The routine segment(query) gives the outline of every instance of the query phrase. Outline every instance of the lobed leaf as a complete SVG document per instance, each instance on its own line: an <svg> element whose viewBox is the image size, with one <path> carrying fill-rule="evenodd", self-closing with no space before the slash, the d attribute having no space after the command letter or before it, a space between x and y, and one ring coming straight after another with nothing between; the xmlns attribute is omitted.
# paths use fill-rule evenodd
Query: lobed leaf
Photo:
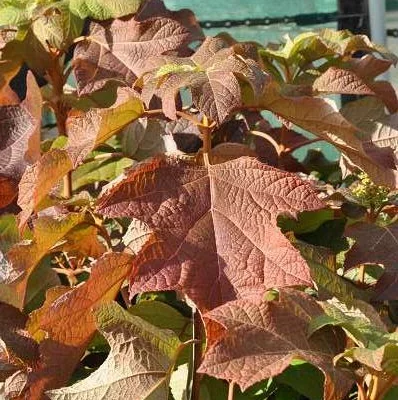
<svg viewBox="0 0 398 400"><path fill-rule="evenodd" d="M390 159L386 159L385 152L378 151L374 151L371 155L364 149L362 141L357 137L358 129L348 121L344 117L339 111L335 103L328 99L324 99L307 96L289 97L282 94L280 86L273 82L266 86L261 97L254 106L263 108L273 112L280 117L296 125L313 133L337 147L349 159L351 163L364 170L372 179L376 183L395 188L398 187L398 173L391 164Z"/></svg>
<svg viewBox="0 0 398 400"><path fill-rule="evenodd" d="M128 158L124 157L122 158L104 160L98 159L90 162L86 162L73 171L72 176L72 186L73 190L77 190L85 186L98 182L107 182L111 181L123 173L124 170L132 165L133 161Z"/></svg>
<svg viewBox="0 0 398 400"><path fill-rule="evenodd" d="M75 38L79 37L82 31L84 23L83 19L76 15L71 8L71 4L70 0L61 0L36 7L30 21L30 30L33 37L47 50L50 45L53 49L66 50L72 45Z"/></svg>
<svg viewBox="0 0 398 400"><path fill-rule="evenodd" d="M111 2L104 0L70 0L69 6L72 12L77 14L82 19L89 18L99 20L114 19L122 17L126 15L136 13L143 2L143 0L137 0L127 1L119 0Z"/></svg>
<svg viewBox="0 0 398 400"><path fill-rule="evenodd" d="M375 96L380 98L385 104L391 112L396 112L398 108L398 100L394 88L386 81L374 81L374 74L380 71L384 72L386 65L391 66L392 62L385 60L378 59L370 55L368 55L358 61L353 60L351 64L345 68L331 67L313 82L313 89L317 92L343 94L350 94L370 96ZM381 63L380 67L377 63Z"/></svg>
<svg viewBox="0 0 398 400"><path fill-rule="evenodd" d="M294 238L292 242L300 251L302 255L309 265L311 272L311 276L318 288L318 296L320 297L327 296L327 298L334 296L342 301L351 302L355 299L367 300L370 296L366 292L361 290L349 281L345 279L337 273L336 258L335 254L328 248L312 245Z"/></svg>
<svg viewBox="0 0 398 400"><path fill-rule="evenodd" d="M90 22L88 35L85 41L78 44L75 50L73 63L76 76L79 95L87 94L100 89L110 80L114 80L125 86L131 86L139 75L143 72L145 63L150 56L160 55L171 51L186 52L189 43L202 37L201 31L192 13L187 11L171 12L164 7L163 3L151 0L146 2L140 13L133 17L102 22Z"/></svg>
<svg viewBox="0 0 398 400"><path fill-rule="evenodd" d="M158 119L145 119L141 118L134 122L123 130L121 137L121 144L123 152L135 160L140 161L156 155L160 153L177 153L180 151L187 153L196 153L202 144L198 127L192 122L185 119L180 119L173 121L166 121Z"/></svg>
<svg viewBox="0 0 398 400"><path fill-rule="evenodd" d="M30 71L27 76L27 94L25 100L16 104L6 105L0 105L0 175L3 175L2 184L13 186L18 182L27 166L31 163L37 160L40 156L40 136L42 101L40 90L32 73ZM10 98L11 103L15 102L14 98ZM9 179L5 183L5 177Z"/></svg>
<svg viewBox="0 0 398 400"><path fill-rule="evenodd" d="M192 102L195 107L218 125L225 121L233 111L243 105L242 96L238 78L249 83L254 93L260 93L267 77L252 59L246 60L237 53L233 46L221 36L213 38L207 38L196 52L189 58L181 58L165 56L154 59L153 64L158 67L144 78L144 85L142 95L144 100L148 105L154 94L162 99L163 112L169 119L176 119L176 108L175 101L180 89L185 88L190 90L192 97Z"/></svg>
<svg viewBox="0 0 398 400"><path fill-rule="evenodd" d="M250 158L242 158L207 168L196 166L171 158L158 158L130 170L127 176L102 195L98 203L98 210L101 214L112 217L131 217L143 224L135 233L137 239L149 233L150 240L138 254L134 262L136 273L131 276L131 295L139 291L164 290L181 290L202 309L210 309L236 298L264 293L268 288L310 284L309 269L299 254L276 226L276 217L283 212L294 216L300 211L320 208L322 204L308 184L301 181L294 175L274 169ZM134 247L134 239L130 237L130 246Z"/></svg>
<svg viewBox="0 0 398 400"><path fill-rule="evenodd" d="M344 348L344 341L334 330L324 331L316 337L308 338L307 333L310 320L315 316L323 311L311 297L299 292L284 290L280 293L279 301L266 302L259 299L255 301L242 299L230 302L205 314L207 329L212 333L216 328L220 333L213 340L212 345L207 351L199 371L221 379L225 379L237 383L243 390L264 379L278 375L288 367L293 359L299 359L307 361L318 367L325 374L324 399L343 399L352 385L352 380L343 371L333 368L333 357Z"/></svg>
<svg viewBox="0 0 398 400"><path fill-rule="evenodd" d="M398 297L396 282L398 278L398 222L383 226L361 222L348 226L344 235L354 238L356 242L346 255L345 264L345 268L351 268L361 264L380 264L384 265L385 271L375 287L375 299L380 300L394 300Z"/></svg>
<svg viewBox="0 0 398 400"><path fill-rule="evenodd" d="M309 334L311 334L327 325L339 326L343 328L349 337L359 346L364 347L375 348L383 345L390 340L391 336L388 332L386 325L382 321L376 310L370 305L359 300L351 300L345 304L334 298L320 303L325 313L316 317L311 321L309 328Z"/></svg>
<svg viewBox="0 0 398 400"><path fill-rule="evenodd" d="M96 309L96 316L100 330L109 343L111 350L105 362L87 378L69 387L53 390L46 393L53 400L69 399L74 400L91 398L96 399L108 399L110 392L113 399L124 399L134 393L134 399L141 400L155 399L160 400L167 400L169 396L169 383L175 360L181 344L176 335L171 331L157 328L141 319L128 313L115 303L110 303Z"/></svg>
<svg viewBox="0 0 398 400"><path fill-rule="evenodd" d="M397 361L398 363L398 347L396 343L389 343L376 349L360 348L352 348L345 351L342 356L344 357L348 357L353 360L359 362L370 370L371 374L375 372L392 375L394 376L398 374Z"/></svg>
<svg viewBox="0 0 398 400"><path fill-rule="evenodd" d="M29 392L32 398L37 398L46 389L59 387L66 384L94 334L96 330L95 318L91 309L115 298L123 282L131 271L132 261L132 256L124 253L108 253L95 262L92 267L90 278L82 285L72 290L64 287L50 289L47 293L47 297L43 306L31 314L27 327L32 336L40 342L41 362L31 374Z"/></svg>

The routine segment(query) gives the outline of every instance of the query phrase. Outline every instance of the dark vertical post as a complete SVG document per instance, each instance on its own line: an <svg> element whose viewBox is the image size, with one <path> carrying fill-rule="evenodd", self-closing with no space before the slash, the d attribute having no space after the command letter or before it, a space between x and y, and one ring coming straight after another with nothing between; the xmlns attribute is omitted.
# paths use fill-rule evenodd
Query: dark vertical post
<svg viewBox="0 0 398 400"><path fill-rule="evenodd" d="M348 30L355 34L364 34L370 37L370 29L368 7L368 0L338 0L338 7L339 15L351 15L349 14L358 15L352 17L339 19L338 24L338 29L341 30L347 29ZM342 95L341 97L343 105L358 98L358 96L352 95Z"/></svg>
<svg viewBox="0 0 398 400"><path fill-rule="evenodd" d="M339 29L347 29L356 34L364 34L370 36L370 31L368 11L368 0L338 0L338 9L340 15L359 14L361 16L357 16L349 18L344 18L339 20Z"/></svg>

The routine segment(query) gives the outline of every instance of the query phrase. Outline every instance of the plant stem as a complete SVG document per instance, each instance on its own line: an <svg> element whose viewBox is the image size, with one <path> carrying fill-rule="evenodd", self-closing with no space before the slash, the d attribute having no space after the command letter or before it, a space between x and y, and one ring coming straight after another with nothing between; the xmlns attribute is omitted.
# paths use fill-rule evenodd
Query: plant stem
<svg viewBox="0 0 398 400"><path fill-rule="evenodd" d="M264 132L252 130L250 130L249 133L263 138L269 142L274 148L279 156L280 153L280 147L273 137L268 134Z"/></svg>
<svg viewBox="0 0 398 400"><path fill-rule="evenodd" d="M359 271L359 282L362 284L364 284L365 280L365 271L366 267L363 263L361 266L360 264Z"/></svg>
<svg viewBox="0 0 398 400"><path fill-rule="evenodd" d="M356 382L358 389L358 400L368 400L367 397L367 396L363 387L361 383L357 382Z"/></svg>
<svg viewBox="0 0 398 400"><path fill-rule="evenodd" d="M192 393L191 400L199 400L200 396L200 388L201 374L198 374L197 371L201 363L202 359L202 345L203 329L201 317L199 312L196 308L193 311L193 323L194 343L193 362L192 385Z"/></svg>
<svg viewBox="0 0 398 400"><path fill-rule="evenodd" d="M284 61L284 65L285 75L286 83L291 83L292 81L292 75L290 69L290 68L287 61Z"/></svg>
<svg viewBox="0 0 398 400"><path fill-rule="evenodd" d="M291 153L298 149L299 148L324 140L320 138L315 138L302 143L285 149L284 153Z"/></svg>
<svg viewBox="0 0 398 400"><path fill-rule="evenodd" d="M286 141L287 143L288 128L283 124L282 123L281 132L279 148L279 154L284 153L287 148Z"/></svg>
<svg viewBox="0 0 398 400"><path fill-rule="evenodd" d="M197 126L201 126L202 124L201 122L192 115L183 111L176 111L176 115L191 122L195 125ZM154 109L152 110L147 110L145 111L143 116L146 117L151 117L164 116L164 113L162 109Z"/></svg>
<svg viewBox="0 0 398 400"><path fill-rule="evenodd" d="M369 399L372 400L377 400L378 396L379 382L379 378L377 375L373 375L372 380L372 384L370 390L370 394Z"/></svg>
<svg viewBox="0 0 398 400"><path fill-rule="evenodd" d="M68 108L63 101L63 89L65 82L65 77L61 63L59 54L54 54L53 59L53 65L51 69L48 73L53 90L52 105L56 120L59 136L67 136L66 126L66 122L69 109ZM67 199L71 198L72 194L72 171L70 171L64 176L63 183L63 196Z"/></svg>
<svg viewBox="0 0 398 400"><path fill-rule="evenodd" d="M203 119L202 126L199 127L200 131L202 135L203 147L203 157L205 166L208 167L211 165L211 132L209 124L209 122L206 116L204 116Z"/></svg>
<svg viewBox="0 0 398 400"><path fill-rule="evenodd" d="M233 400L234 396L234 384L235 386L234 382L230 382L229 385L228 396L228 400Z"/></svg>
<svg viewBox="0 0 398 400"><path fill-rule="evenodd" d="M108 153L100 154L90 158L86 158L83 162L83 164L86 164L93 161L101 161L110 159L115 158L123 158L124 156L125 155L121 152L115 152L111 153Z"/></svg>

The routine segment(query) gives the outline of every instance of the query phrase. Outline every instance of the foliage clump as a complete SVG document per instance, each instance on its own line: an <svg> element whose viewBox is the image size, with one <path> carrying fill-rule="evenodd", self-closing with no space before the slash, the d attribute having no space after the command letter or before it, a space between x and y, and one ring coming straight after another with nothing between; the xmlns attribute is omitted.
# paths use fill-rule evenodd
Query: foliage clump
<svg viewBox="0 0 398 400"><path fill-rule="evenodd" d="M395 397L398 371L395 303L398 299L397 143L398 99L392 84L377 78L398 62L395 55L361 35L327 29L304 33L281 44L240 43L226 33L206 38L191 10L169 11L160 0L105 1L101 0L0 1L0 396L9 399L170 399L240 399L381 400ZM334 146L341 154L340 162L327 160L316 146L321 140ZM340 108L328 95L350 94L362 97ZM298 159L296 150L313 146L304 159ZM15 93L16 82L26 82L26 91Z"/></svg>

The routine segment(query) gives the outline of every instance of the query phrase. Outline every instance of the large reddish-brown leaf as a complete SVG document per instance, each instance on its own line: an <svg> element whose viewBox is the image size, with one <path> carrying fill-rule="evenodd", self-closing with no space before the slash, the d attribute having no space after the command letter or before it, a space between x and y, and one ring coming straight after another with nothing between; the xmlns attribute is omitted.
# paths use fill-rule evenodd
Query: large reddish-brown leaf
<svg viewBox="0 0 398 400"><path fill-rule="evenodd" d="M394 66L394 61L389 59L377 58L371 54L367 54L360 59L356 58L350 59L349 64L349 69L353 70L360 76L364 79L368 80L373 79L387 71L393 64Z"/></svg>
<svg viewBox="0 0 398 400"><path fill-rule="evenodd" d="M375 298L378 300L398 300L398 222L386 226L382 226L361 222L348 226L345 233L345 235L357 240L346 256L345 263L345 268L351 268L361 264L383 264L386 271L378 282L376 288Z"/></svg>
<svg viewBox="0 0 398 400"><path fill-rule="evenodd" d="M179 290L189 296L202 310L211 309L232 299L264 293L267 288L297 285L311 285L308 267L298 252L284 236L276 225L276 217L283 213L295 215L300 211L320 208L322 204L309 185L292 174L269 167L252 158L245 157L207 168L193 165L171 158L158 158L131 169L125 178L114 186L99 199L98 211L104 215L115 217L131 217L144 223L147 233L152 232L150 241L139 253L134 261L136 273L131 276L131 294L149 290ZM136 237L142 236L141 230L137 228Z"/></svg>
<svg viewBox="0 0 398 400"><path fill-rule="evenodd" d="M332 358L344 349L344 336L333 330L325 330L320 334L308 337L309 322L314 317L323 313L322 308L309 296L302 293L289 290L280 292L279 301L266 302L262 301L239 300L227 303L205 315L208 331L213 334L217 332L216 337L212 337L213 344L207 351L199 371L216 377L238 383L243 390L264 379L278 375L288 367L293 359L306 360L321 369L325 376L324 400L338 400L344 398L353 383L343 372L334 368Z"/></svg>
<svg viewBox="0 0 398 400"><path fill-rule="evenodd" d="M14 105L10 106L0 106L0 173L6 176L20 177L25 169L26 165L24 158L28 145L28 140L33 133L35 128L35 123L32 116L26 109L21 107L18 105Z"/></svg>
<svg viewBox="0 0 398 400"><path fill-rule="evenodd" d="M396 60L388 59L378 58L370 54L368 54L360 59L353 58L350 60L348 68L364 80L375 94L378 97L383 101L390 112L396 112L398 108L398 101L396 92L393 86L387 81L375 80L379 75L387 71L391 66L396 64Z"/></svg>
<svg viewBox="0 0 398 400"><path fill-rule="evenodd" d="M144 78L143 98L148 105L154 94L162 98L162 104L165 115L171 119L176 119L176 98L181 88L190 88L193 104L210 119L220 125L233 111L242 105L242 96L238 77L242 78L250 83L253 91L257 94L261 93L262 87L266 80L266 76L252 59L246 60L236 53L235 47L230 44L231 43L220 36L214 38L208 37L197 51L189 58L182 58L167 56L160 57L151 61L156 68Z"/></svg>
<svg viewBox="0 0 398 400"><path fill-rule="evenodd" d="M96 330L95 318L91 309L115 298L123 282L130 273L132 266L132 256L124 253L108 253L93 264L90 278L82 285L72 290L65 288L53 288L48 291L46 300L42 308L32 313L28 325L28 330L35 339L40 341L41 362L29 376L29 399L38 399L44 390L59 387L66 384Z"/></svg>
<svg viewBox="0 0 398 400"><path fill-rule="evenodd" d="M160 55L172 51L177 51L187 52L189 43L202 38L201 31L192 13L186 10L175 12L168 11L160 1L148 1L139 14L127 19L119 19L100 22L90 22L88 35L86 40L77 46L74 55L74 67L77 80L79 94L86 94L103 88L109 80L117 80L120 84L131 86L135 80L142 72L146 61L152 56Z"/></svg>
<svg viewBox="0 0 398 400"><path fill-rule="evenodd" d="M315 91L320 92L344 94L371 95L375 95L374 91L356 74L352 71L335 67L330 67L327 71L314 81L313 88Z"/></svg>

